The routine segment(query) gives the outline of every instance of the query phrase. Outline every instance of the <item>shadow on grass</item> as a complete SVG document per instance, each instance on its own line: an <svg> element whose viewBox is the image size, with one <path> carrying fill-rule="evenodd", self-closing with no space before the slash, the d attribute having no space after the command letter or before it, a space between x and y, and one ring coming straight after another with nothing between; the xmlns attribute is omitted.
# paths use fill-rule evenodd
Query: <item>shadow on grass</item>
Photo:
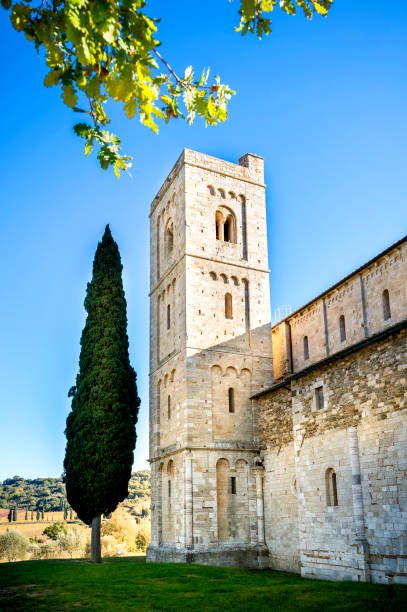
<svg viewBox="0 0 407 612"><path fill-rule="evenodd" d="M399 611L407 609L407 587L347 582L331 582L305 579L293 574L268 570L258 571L219 567L181 564L145 564L145 557L106 559L101 565L95 565L84 559L32 561L0 564L0 611L71 611L79 608L93 611L162 610L227 610L240 611L253 610L316 611L327 610L332 611L349 610L353 612L386 611Z"/></svg>

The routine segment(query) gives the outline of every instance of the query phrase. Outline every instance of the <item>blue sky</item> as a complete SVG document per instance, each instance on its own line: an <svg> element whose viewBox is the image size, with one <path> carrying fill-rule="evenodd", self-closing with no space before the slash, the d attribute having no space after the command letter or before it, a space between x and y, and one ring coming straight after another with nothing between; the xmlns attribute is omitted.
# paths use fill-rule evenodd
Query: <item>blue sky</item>
<svg viewBox="0 0 407 612"><path fill-rule="evenodd" d="M317 18L309 23L302 17L275 16L272 36L261 41L235 33L238 1L216 0L171 3L153 0L147 14L162 17L159 32L164 57L180 72L191 63L199 72L207 65L236 91L226 124L208 129L199 122L191 128L179 121L162 127L158 137L134 120L128 121L117 108L113 112L113 129L122 136L125 151L134 156L133 178L115 179L114 175L100 170L94 157L84 158L82 144L71 129L77 118L61 102L58 91L43 88L44 66L22 35L14 32L1 8L2 94L0 101L2 132L0 151L1 187L0 258L1 271L0 336L0 480L16 474L28 477L60 475L65 447L64 428L69 406L67 392L76 377L80 336L84 321L83 301L96 246L108 222L121 251L128 308L131 360L137 372L141 406L135 468L145 468L148 451L148 374L149 204L184 146L234 162L247 151L265 157L272 312L279 304L289 304L295 309L407 233L406 197L407 139L407 2L337 0L327 19Z"/></svg>

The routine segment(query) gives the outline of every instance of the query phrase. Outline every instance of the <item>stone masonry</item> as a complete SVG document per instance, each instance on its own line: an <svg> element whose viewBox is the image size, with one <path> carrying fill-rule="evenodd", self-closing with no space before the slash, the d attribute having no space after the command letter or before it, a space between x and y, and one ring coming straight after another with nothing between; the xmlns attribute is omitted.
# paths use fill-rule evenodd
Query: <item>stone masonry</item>
<svg viewBox="0 0 407 612"><path fill-rule="evenodd" d="M235 164L185 149L151 205L150 414L150 459L152 474L152 541L147 554L147 561L180 561L248 567L270 567L322 578L407 583L407 238L400 241L271 329L268 274L265 193L262 158L248 153Z"/></svg>

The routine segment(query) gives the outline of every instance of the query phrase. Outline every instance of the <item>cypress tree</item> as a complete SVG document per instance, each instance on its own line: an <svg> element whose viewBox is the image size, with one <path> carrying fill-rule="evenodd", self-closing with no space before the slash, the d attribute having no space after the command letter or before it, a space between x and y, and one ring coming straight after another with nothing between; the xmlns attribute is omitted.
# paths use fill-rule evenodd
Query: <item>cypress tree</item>
<svg viewBox="0 0 407 612"><path fill-rule="evenodd" d="M70 520L72 520L73 516L73 512L71 507L70 512L69 517L70 515Z"/></svg>
<svg viewBox="0 0 407 612"><path fill-rule="evenodd" d="M31 512L31 521L33 521L34 513L32 509Z"/></svg>
<svg viewBox="0 0 407 612"><path fill-rule="evenodd" d="M13 517L13 513L11 507L8 514L8 520L10 524L11 522Z"/></svg>
<svg viewBox="0 0 407 612"><path fill-rule="evenodd" d="M44 520L44 507L42 507L41 512L41 520Z"/></svg>
<svg viewBox="0 0 407 612"><path fill-rule="evenodd" d="M40 519L40 514L39 509L37 509L36 514L36 521L38 522Z"/></svg>
<svg viewBox="0 0 407 612"><path fill-rule="evenodd" d="M25 515L25 519L27 522L28 518L28 508L26 508Z"/></svg>
<svg viewBox="0 0 407 612"><path fill-rule="evenodd" d="M14 507L13 512L13 521L17 521L17 507L18 506Z"/></svg>
<svg viewBox="0 0 407 612"><path fill-rule="evenodd" d="M107 225L103 237L97 247L93 264L92 281L88 283L85 305L87 317L81 338L81 348L76 386L71 388L68 395L72 397L71 411L67 419L66 432L67 442L64 464L67 499L79 518L88 525L92 525L91 550L91 561L101 562L100 541L100 529L101 515L113 512L119 502L127 497L136 439L135 427L140 402L137 391L135 370L130 365L128 347L126 304L122 281L122 266L118 247Z"/></svg>

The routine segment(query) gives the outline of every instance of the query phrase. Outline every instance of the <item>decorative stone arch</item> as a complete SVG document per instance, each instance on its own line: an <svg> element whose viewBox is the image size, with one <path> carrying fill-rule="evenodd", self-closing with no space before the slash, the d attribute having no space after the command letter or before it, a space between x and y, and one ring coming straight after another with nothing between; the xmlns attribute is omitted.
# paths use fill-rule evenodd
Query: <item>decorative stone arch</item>
<svg viewBox="0 0 407 612"><path fill-rule="evenodd" d="M229 194L230 199L236 199L236 196L234 192L230 191L229 190L228 196Z"/></svg>
<svg viewBox="0 0 407 612"><path fill-rule="evenodd" d="M217 515L218 537L218 542L224 542L228 540L229 533L228 524L228 484L229 462L226 458L221 458L217 461L216 468L217 503Z"/></svg>
<svg viewBox="0 0 407 612"><path fill-rule="evenodd" d="M237 277L235 276L231 276L231 280L235 286L239 286L239 281Z"/></svg>
<svg viewBox="0 0 407 612"><path fill-rule="evenodd" d="M174 382L174 378L176 373L176 369L174 369L176 368L172 369L170 376L170 382Z"/></svg>
<svg viewBox="0 0 407 612"><path fill-rule="evenodd" d="M217 280L217 276L215 272L211 271L209 274L211 278L211 279L216 281Z"/></svg>
<svg viewBox="0 0 407 612"><path fill-rule="evenodd" d="M211 377L214 382L221 382L221 379L223 374L223 370L221 366L216 364L211 367Z"/></svg>
<svg viewBox="0 0 407 612"><path fill-rule="evenodd" d="M211 185L207 185L207 189L208 189L210 195L213 196L215 195L215 190L213 186Z"/></svg>
<svg viewBox="0 0 407 612"><path fill-rule="evenodd" d="M218 188L218 191L222 199L225 199L225 192L222 188Z"/></svg>
<svg viewBox="0 0 407 612"><path fill-rule="evenodd" d="M220 274L219 278L222 279L225 284L227 284L229 281L227 275L226 275L222 273L223 274Z"/></svg>
<svg viewBox="0 0 407 612"><path fill-rule="evenodd" d="M233 366L227 366L225 374L226 376L230 376L237 379L238 373L237 369Z"/></svg>

